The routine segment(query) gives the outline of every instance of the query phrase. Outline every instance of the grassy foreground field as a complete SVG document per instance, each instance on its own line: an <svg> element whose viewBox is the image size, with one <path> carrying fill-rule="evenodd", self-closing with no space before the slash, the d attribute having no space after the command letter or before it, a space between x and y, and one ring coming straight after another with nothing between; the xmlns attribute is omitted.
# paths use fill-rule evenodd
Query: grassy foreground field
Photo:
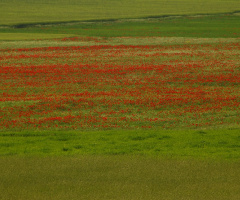
<svg viewBox="0 0 240 200"><path fill-rule="evenodd" d="M180 200L184 199L193 200L238 200L240 195L240 187L239 183L240 175L240 162L219 162L206 160L202 161L198 160L181 160L144 158L140 156L91 156L66 157L48 157L44 158L34 157L5 157L0 159L0 186L1 200L15 200L19 199L30 200L63 200L67 199L76 200L80 199L99 200L157 200L161 199L166 200Z"/></svg>

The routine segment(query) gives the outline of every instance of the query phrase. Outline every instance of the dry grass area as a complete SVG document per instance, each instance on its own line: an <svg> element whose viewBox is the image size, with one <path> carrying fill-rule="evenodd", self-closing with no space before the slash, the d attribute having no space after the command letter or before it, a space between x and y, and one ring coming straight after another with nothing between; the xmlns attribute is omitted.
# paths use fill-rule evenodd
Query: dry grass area
<svg viewBox="0 0 240 200"><path fill-rule="evenodd" d="M170 200L238 200L240 196L240 186L239 182L240 176L240 162L229 162L231 163L209 161L158 159L133 156L79 156L77 157L48 157L42 158L34 157L6 157L0 159L0 175L1 179L0 186L1 200L58 200L67 199L76 200L80 199L103 200L159 200L159 199Z"/></svg>

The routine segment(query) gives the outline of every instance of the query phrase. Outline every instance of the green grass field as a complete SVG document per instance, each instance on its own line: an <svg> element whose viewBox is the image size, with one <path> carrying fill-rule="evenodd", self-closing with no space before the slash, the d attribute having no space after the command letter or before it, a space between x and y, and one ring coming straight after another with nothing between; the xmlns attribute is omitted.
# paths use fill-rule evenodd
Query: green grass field
<svg viewBox="0 0 240 200"><path fill-rule="evenodd" d="M94 131L37 131L7 132L0 134L0 148L1 156L11 155L32 156L42 156L81 155L141 155L153 157L167 158L196 159L205 159L238 161L240 154L240 134L239 136L240 129L226 130L216 130L211 130L129 130L116 130Z"/></svg>
<svg viewBox="0 0 240 200"><path fill-rule="evenodd" d="M25 125L21 128L12 128L6 127L0 131L0 200L59 200L63 199L114 200L235 200L240 199L240 143L239 108L233 105L239 105L239 86L236 78L239 74L240 8L239 0L75 0L38 0L0 0L0 79L0 99L0 126L9 121ZM183 67L182 77L172 68L173 79L167 83L164 91L176 101L176 105L154 109L142 107L142 112L131 104L124 105L130 110L118 117L154 118L157 112L163 111L164 116L170 116L170 121L159 121L158 126L154 126L155 122L130 121L129 127L121 128L92 128L91 124L84 129L60 128L65 122L60 121L57 128L33 128L25 121L44 116L49 119L54 115L64 116L68 111L75 114L79 111L77 105L70 101L57 108L43 98L38 101L26 99L43 94L50 97L57 95L61 96L61 92L80 91L83 86L94 92L98 87L92 83L76 82L82 76L71 71L58 75L58 67L54 72L62 82L74 79L74 84L68 82L64 85L56 81L60 86L49 84L55 80L50 71L45 73L48 80L40 73L36 83L34 71L38 66L42 67L52 64L97 63L127 66L129 64L143 64L176 63L180 66L182 62L190 66L195 63L199 67L199 75L220 78L217 82L212 81L197 83L192 94L190 85L184 83L198 74L198 70ZM182 115L188 106L182 107L177 104L182 93L190 91L190 95L195 95L199 100L195 102L196 112L192 111ZM150 45L159 45L153 51L142 49L137 50L125 48L125 52L110 47L125 45ZM108 107L103 104L94 109L103 112L103 117L118 111L119 107ZM92 110L86 105L91 99L83 102L80 111L87 116ZM117 96L98 96L94 100L109 99L109 103L117 101ZM110 85L115 72L105 77L109 81L109 87L104 86L107 91L116 85ZM141 97L146 98L153 94L154 83ZM140 74L129 72L129 80L138 80ZM201 127L186 128L187 124L195 123L206 124ZM212 93L219 102L210 103L202 97L211 98ZM84 55L74 51L82 46L87 49ZM91 47L108 44L109 48L97 50ZM100 91L105 81L98 75ZM130 84L121 89L135 88L139 86ZM154 70L144 75L154 78ZM19 69L21 66L23 70L16 73L10 69ZM126 81L124 75L118 75L122 82ZM206 113L197 113L199 109L207 109ZM210 109L213 105L223 110ZM153 128L143 128L147 125L153 125ZM28 117L30 105L32 116ZM179 127L170 128L175 124L179 124ZM189 91L181 90L189 86ZM63 48L72 47L72 51ZM49 106L42 110L44 104ZM24 71L27 66L33 67ZM160 52L161 56L153 55ZM199 88L205 89L202 93ZM124 98L129 98L128 93ZM168 75L168 71L162 72ZM178 112L174 112L175 106ZM48 110L47 114L41 114Z"/></svg>
<svg viewBox="0 0 240 200"><path fill-rule="evenodd" d="M90 0L92 1L84 0L79 1L77 0L70 0L66 1L60 0L41 0L37 1L29 0L1 0L0 5L0 25L18 24L33 23L52 22L73 21L77 21L103 19L135 18L154 16L172 15L195 14L200 14L219 13L239 11L240 7L238 0L160 0L100 0Z"/></svg>
<svg viewBox="0 0 240 200"><path fill-rule="evenodd" d="M121 20L114 22L79 23L42 26L33 26L21 28L14 28L10 27L0 28L0 41L17 40L47 39L55 38L74 37L103 37L107 38L114 37L181 37L204 38L240 38L240 31L238 27L240 26L240 16L234 15L215 15L213 16L190 17L170 18L162 19L160 18L148 20L136 21L127 21Z"/></svg>
<svg viewBox="0 0 240 200"><path fill-rule="evenodd" d="M100 1L95 0L90 3L86 1L79 2L75 0L71 0L67 2L57 0L47 1L31 1L27 0L15 1L14 0L8 1L0 1L0 41L5 41L60 38L69 37L147 37L183 37L206 38L239 38L240 34L239 25L240 25L239 14L240 7L237 0L226 1L208 0L201 1L197 0L191 1L187 0L183 1L175 0L168 1L164 0L156 1L148 1L144 0L138 1L134 0L128 1ZM53 10L49 11L50 6ZM102 8L104 4L104 11Z"/></svg>

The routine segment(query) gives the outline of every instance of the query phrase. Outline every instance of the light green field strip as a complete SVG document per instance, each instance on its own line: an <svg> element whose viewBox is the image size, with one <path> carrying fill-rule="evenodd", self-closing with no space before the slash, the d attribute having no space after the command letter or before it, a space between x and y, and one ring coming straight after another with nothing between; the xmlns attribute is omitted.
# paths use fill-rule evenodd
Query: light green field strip
<svg viewBox="0 0 240 200"><path fill-rule="evenodd" d="M94 0L70 0L66 1L62 0L41 0L37 1L33 0L0 0L0 25L5 25L27 23L56 22L80 20L90 20L109 19L142 17L155 16L172 15L195 14L201 14L231 12L240 10L240 5L239 0L157 0Z"/></svg>
<svg viewBox="0 0 240 200"><path fill-rule="evenodd" d="M181 37L118 37L114 38L109 39L109 43L117 44L132 45L152 45L171 44L191 44L218 43L224 43L239 42L240 40L239 38L199 38Z"/></svg>
<svg viewBox="0 0 240 200"><path fill-rule="evenodd" d="M240 42L240 38L199 38L177 37L117 37L105 39L94 37L92 41L84 41L84 39L79 41L72 41L50 40L30 40L28 37L28 40L16 41L3 41L2 42L0 38L0 49L11 48L25 48L57 46L80 46L103 45L157 45L180 44L202 44L225 43L229 43ZM45 34L43 36L48 36L56 39L58 35L60 38L67 35ZM43 34L33 34L33 38L39 35L38 39L45 39L40 37ZM94 39L98 38L100 42L95 43ZM12 40L16 40L17 36ZM26 36L22 36L22 38L24 37Z"/></svg>
<svg viewBox="0 0 240 200"><path fill-rule="evenodd" d="M0 41L11 41L26 40L30 40L47 39L63 38L66 37L72 37L75 35L63 34L49 34L33 33L0 33Z"/></svg>
<svg viewBox="0 0 240 200"><path fill-rule="evenodd" d="M228 160L239 161L240 153L240 137L239 126L234 129L222 130L218 129L200 130L146 130L142 129L136 130L115 130L93 131L88 131L82 132L78 130L64 131L32 131L10 132L0 132L0 157L17 155L22 156L46 156L79 155L144 155L150 157L186 159Z"/></svg>

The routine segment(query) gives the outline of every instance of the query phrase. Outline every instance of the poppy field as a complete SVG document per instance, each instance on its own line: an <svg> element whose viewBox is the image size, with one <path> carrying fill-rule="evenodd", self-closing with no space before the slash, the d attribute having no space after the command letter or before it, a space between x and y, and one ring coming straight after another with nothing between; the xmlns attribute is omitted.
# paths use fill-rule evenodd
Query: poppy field
<svg viewBox="0 0 240 200"><path fill-rule="evenodd" d="M233 43L207 44L144 45L119 45L101 44L95 39L96 45L23 48L1 49L0 60L0 112L0 130L63 130L73 129L82 130L123 129L155 129L234 128L239 127L240 117L239 109L240 101L240 78L239 64L240 46L238 42ZM67 38L63 40L78 40L82 38Z"/></svg>
<svg viewBox="0 0 240 200"><path fill-rule="evenodd" d="M40 0L1 0L0 6L0 200L13 199L39 200L44 199L136 200L161 199L178 200L183 199L200 200L238 200L240 196L240 161L240 37L239 0L182 0L123 0L115 1L101 0L82 1Z"/></svg>

